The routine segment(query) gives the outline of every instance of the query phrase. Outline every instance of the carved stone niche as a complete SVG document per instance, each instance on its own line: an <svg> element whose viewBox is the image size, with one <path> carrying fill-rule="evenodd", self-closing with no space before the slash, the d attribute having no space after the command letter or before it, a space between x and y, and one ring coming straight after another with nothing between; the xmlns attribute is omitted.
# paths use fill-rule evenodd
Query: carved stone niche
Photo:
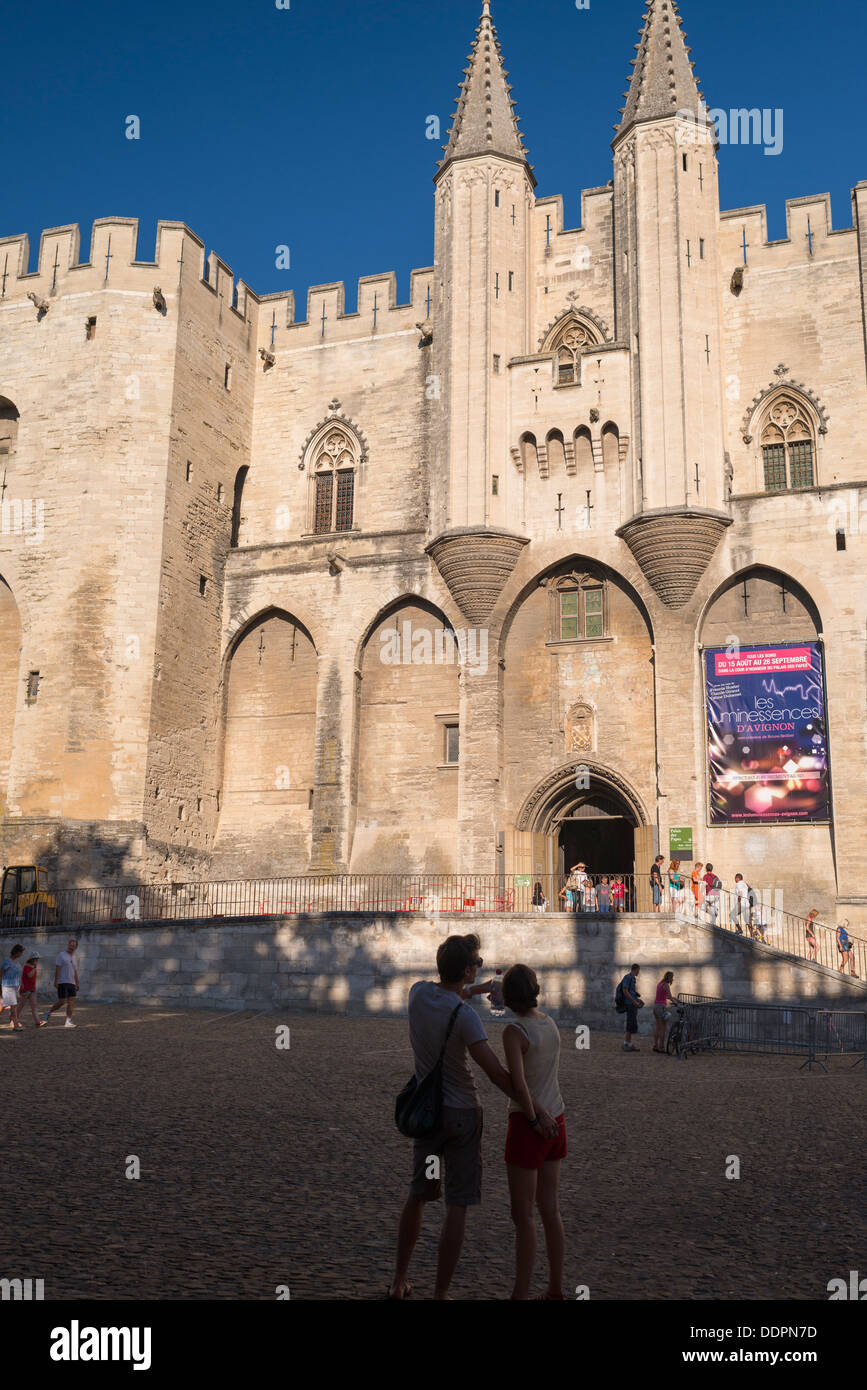
<svg viewBox="0 0 867 1390"><path fill-rule="evenodd" d="M488 619L516 565L524 547L529 543L528 539L500 529L484 527L467 527L444 533L428 545L427 552L432 558L462 613L474 625L481 625Z"/></svg>
<svg viewBox="0 0 867 1390"><path fill-rule="evenodd" d="M596 725L595 712L589 704L581 702L572 706L567 715L565 725L566 757L596 753Z"/></svg>
<svg viewBox="0 0 867 1390"><path fill-rule="evenodd" d="M676 508L638 514L617 531L617 536L625 541L648 581L665 604L672 609L681 609L690 602L714 555L727 528L732 525L733 519L724 513L699 509Z"/></svg>

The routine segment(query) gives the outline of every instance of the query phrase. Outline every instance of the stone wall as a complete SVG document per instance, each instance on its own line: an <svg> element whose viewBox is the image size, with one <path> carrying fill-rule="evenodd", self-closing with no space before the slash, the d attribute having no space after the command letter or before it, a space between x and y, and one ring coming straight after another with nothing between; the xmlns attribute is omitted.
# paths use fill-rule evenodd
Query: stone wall
<svg viewBox="0 0 867 1390"><path fill-rule="evenodd" d="M324 914L212 925L158 924L82 929L79 934L82 998L92 1001L248 1010L300 1008L335 1014L403 1014L410 985L420 978L435 978L435 949L446 936L474 931L480 936L486 971L521 960L537 970L542 988L541 1004L563 1023L618 1027L612 998L616 984L633 961L641 962L643 995L651 1005L656 982L668 968L675 972L674 991L722 996L734 1000L787 1003L861 1010L867 1007L867 986L723 932L676 921L671 917L623 915L616 919L580 920L565 914L475 917L380 914ZM55 952L65 947L69 934L54 931L34 938L42 960L41 999L49 996ZM29 953L34 937L20 937Z"/></svg>

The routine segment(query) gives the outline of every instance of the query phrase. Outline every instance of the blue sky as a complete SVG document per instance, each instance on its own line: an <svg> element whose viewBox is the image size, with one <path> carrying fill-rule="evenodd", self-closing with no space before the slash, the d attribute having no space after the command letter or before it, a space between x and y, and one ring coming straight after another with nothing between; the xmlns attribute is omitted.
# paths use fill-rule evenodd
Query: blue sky
<svg viewBox="0 0 867 1390"><path fill-rule="evenodd" d="M0 235L29 232L33 259L43 227L81 223L84 255L93 218L115 214L140 218L139 257L152 260L157 218L184 220L260 293L293 288L301 305L308 285L344 279L351 309L358 275L395 270L401 299L408 295L409 271L433 261L433 177L481 7L481 0L445 0L426 5L377 0L290 0L291 9L276 9L275 0L114 2L8 4L2 24L3 83L0 125L5 170ZM867 176L863 103L867 16L861 3L756 0L682 0L681 12L708 106L784 109L784 148L780 156L766 156L759 146L721 149L722 206L768 205L771 236L785 235L785 198L830 191L835 226L851 224L850 187ZM611 176L610 143L643 13L642 0L594 0L582 11L570 0L493 0L493 11L541 195L563 194L569 225L577 225L579 189L604 184ZM128 114L141 118L141 140L124 138ZM427 117L440 116L442 141L425 138ZM276 269L275 247L290 246L291 269Z"/></svg>

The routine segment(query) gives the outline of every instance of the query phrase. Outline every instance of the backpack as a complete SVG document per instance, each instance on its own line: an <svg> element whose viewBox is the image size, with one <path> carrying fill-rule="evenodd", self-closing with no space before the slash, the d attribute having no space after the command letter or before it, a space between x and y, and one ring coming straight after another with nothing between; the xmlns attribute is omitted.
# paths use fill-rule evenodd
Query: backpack
<svg viewBox="0 0 867 1390"><path fill-rule="evenodd" d="M425 1138L433 1134L441 1127L443 1102L443 1069L445 1053L456 1019L457 1014L463 1003L461 999L452 1013L444 1041L437 1062L432 1070L419 1083L414 1075L398 1095L395 1105L395 1122L400 1134L412 1139Z"/></svg>
<svg viewBox="0 0 867 1390"><path fill-rule="evenodd" d="M721 891L722 887L722 882L718 876L714 874L712 885L712 891L717 892Z"/></svg>
<svg viewBox="0 0 867 1390"><path fill-rule="evenodd" d="M617 986L615 994L614 1005L616 1012L624 1014L627 1010L627 1006L624 997L623 980Z"/></svg>

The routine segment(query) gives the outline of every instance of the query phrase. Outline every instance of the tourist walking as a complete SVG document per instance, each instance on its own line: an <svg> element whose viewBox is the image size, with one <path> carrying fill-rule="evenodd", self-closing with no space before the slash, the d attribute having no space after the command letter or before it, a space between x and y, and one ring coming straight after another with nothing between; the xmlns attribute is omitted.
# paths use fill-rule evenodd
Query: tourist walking
<svg viewBox="0 0 867 1390"><path fill-rule="evenodd" d="M638 993L637 977L640 972L640 965L634 962L618 986L615 998L618 1009L626 1012L624 1051L635 1052L641 1050L632 1044L632 1038L638 1031L638 1010L645 1006Z"/></svg>
<svg viewBox="0 0 867 1390"><path fill-rule="evenodd" d="M421 1230L425 1204L441 1196L441 1177L428 1175L445 1163L445 1215L440 1237L434 1298L445 1301L464 1241L467 1208L481 1204L481 1144L483 1113L469 1061L470 1057L510 1099L515 1098L511 1078L490 1047L480 1017L464 1002L471 996L490 993L494 983L475 984L476 974L483 964L478 936L450 936L437 950L438 982L419 981L410 989L408 1020L417 1081L421 1082L436 1066L446 1038L442 1078L442 1119L439 1131L413 1141L413 1170L409 1193L400 1216L395 1271L387 1296L394 1301L408 1297L412 1290L408 1277L411 1258ZM556 1134L558 1128L546 1110L537 1106L534 1113L540 1131L549 1138Z"/></svg>
<svg viewBox="0 0 867 1390"><path fill-rule="evenodd" d="M655 1021L654 1031L653 1052L665 1052L665 1041L667 1025L675 1002L673 998L671 988L674 978L674 973L669 970L657 984L655 1001L653 1011Z"/></svg>
<svg viewBox="0 0 867 1390"><path fill-rule="evenodd" d="M43 1022L47 1023L54 1012L65 1007L67 1015L64 1027L74 1028L73 1016L75 999L79 989L78 963L76 953L77 939L71 938L65 951L61 951L56 958L54 983L59 999L45 1014Z"/></svg>
<svg viewBox="0 0 867 1390"><path fill-rule="evenodd" d="M24 947L17 943L0 965L0 994L2 998L0 1005L0 1015L7 1007L10 1011L10 1029L14 1031L22 1030L18 1016L19 1008L19 989L22 971L19 963Z"/></svg>
<svg viewBox="0 0 867 1390"><path fill-rule="evenodd" d="M815 933L815 924L819 914L817 909L812 909L808 914L805 925L805 939L807 950L807 957L808 961L818 961L818 945Z"/></svg>
<svg viewBox="0 0 867 1390"><path fill-rule="evenodd" d="M749 930L751 922L751 910L749 898L750 888L741 874L735 874L735 917L737 934L744 934L741 924L742 917Z"/></svg>
<svg viewBox="0 0 867 1390"><path fill-rule="evenodd" d="M722 882L714 872L712 863L708 863L702 880L705 886L705 905L710 921L711 926L716 926L719 912L720 893L722 889Z"/></svg>
<svg viewBox="0 0 867 1390"><path fill-rule="evenodd" d="M680 871L680 859L673 859L670 864L668 872L669 891L672 910L679 911L683 904L683 878Z"/></svg>
<svg viewBox="0 0 867 1390"><path fill-rule="evenodd" d="M39 1019L37 1011L37 983L39 954L34 952L27 960L23 968L21 984L19 992L19 1021L22 1010L29 1004L34 1024L37 1027L47 1026Z"/></svg>
<svg viewBox="0 0 867 1390"><path fill-rule="evenodd" d="M860 978L855 969L854 956L848 931L848 918L843 925L838 925L836 929L836 938L838 951L840 955L840 964L839 969L841 973L845 973L847 963L849 967L849 974L856 978Z"/></svg>
<svg viewBox="0 0 867 1390"><path fill-rule="evenodd" d="M694 917L698 922L701 899L702 876L704 868L704 864L696 860L691 877L692 890L694 902Z"/></svg>
<svg viewBox="0 0 867 1390"><path fill-rule="evenodd" d="M560 1162L567 1154L564 1106L558 1079L561 1034L553 1020L538 1008L539 986L535 971L519 963L507 971L502 984L503 1000L518 1020L504 1028L503 1050L516 1097L510 1101L505 1153L513 1223L515 1227L515 1279L511 1300L528 1300L536 1253L536 1208L542 1218L549 1272L547 1291L539 1300L564 1301L563 1278L565 1235L558 1200ZM555 1120L557 1132L548 1139L540 1135L534 1096L538 1098Z"/></svg>
<svg viewBox="0 0 867 1390"><path fill-rule="evenodd" d="M650 885L652 893L652 911L658 914L661 910L663 887L661 867L664 861L664 856L658 854L650 870Z"/></svg>

